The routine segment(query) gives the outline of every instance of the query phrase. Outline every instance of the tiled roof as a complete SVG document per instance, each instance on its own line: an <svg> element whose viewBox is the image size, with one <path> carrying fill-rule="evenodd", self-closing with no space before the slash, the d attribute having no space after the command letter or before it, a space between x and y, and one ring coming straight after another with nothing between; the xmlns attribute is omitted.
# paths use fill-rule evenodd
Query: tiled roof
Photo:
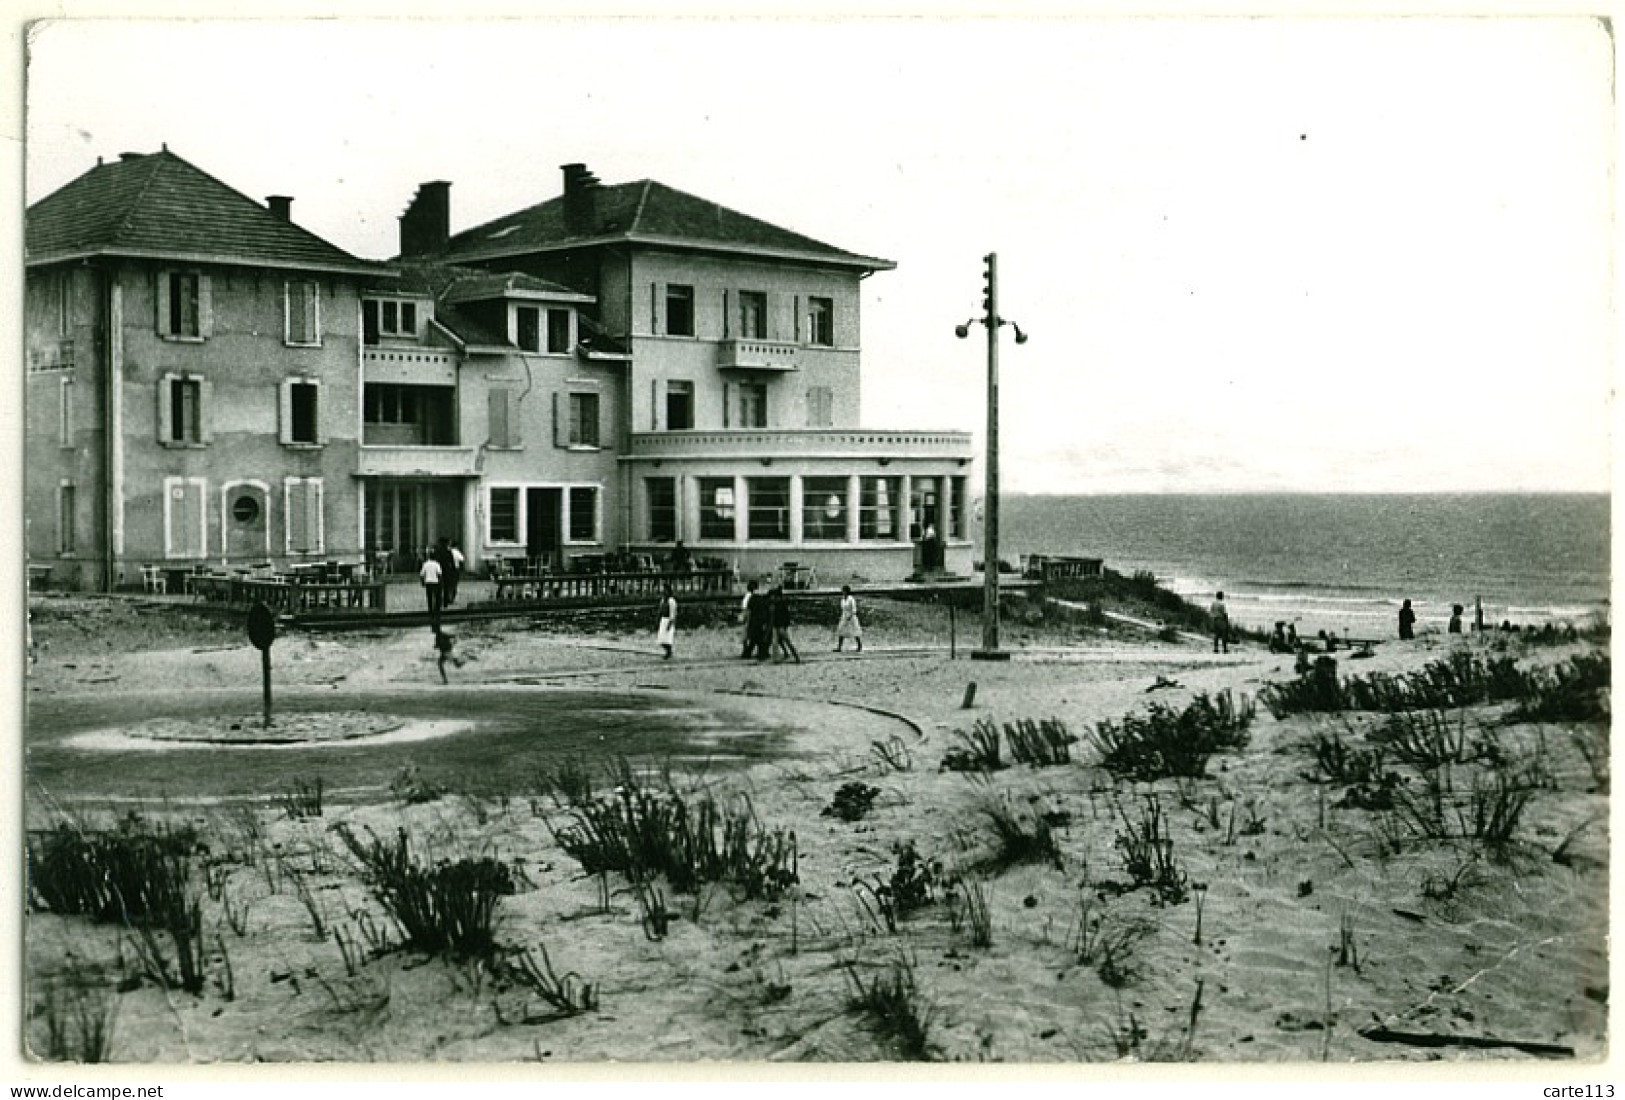
<svg viewBox="0 0 1625 1100"><path fill-rule="evenodd" d="M286 219L166 150L149 154L126 154L115 162L101 164L33 205L26 213L25 262L35 264L93 255L147 256L298 269L383 273L380 265L357 258Z"/></svg>
<svg viewBox="0 0 1625 1100"><path fill-rule="evenodd" d="M617 185L592 185L593 202L590 217L580 217L564 195L452 236L442 255L449 260L484 260L591 243L615 242L675 244L700 249L754 253L875 270L888 270L896 265L891 261L845 251L654 181L645 180Z"/></svg>
<svg viewBox="0 0 1625 1100"><path fill-rule="evenodd" d="M514 346L505 334L490 327L458 306L503 299L516 294L547 294L578 302L591 302L590 298L562 285L522 273L492 272L457 265L428 262L399 262L390 266L399 276L378 289L387 294L424 294L435 299L435 320L467 345L486 348Z"/></svg>
<svg viewBox="0 0 1625 1100"><path fill-rule="evenodd" d="M461 269L466 272L443 291L446 298L457 302L543 295L581 301L590 301L591 297L559 284L523 273L493 273L472 269Z"/></svg>

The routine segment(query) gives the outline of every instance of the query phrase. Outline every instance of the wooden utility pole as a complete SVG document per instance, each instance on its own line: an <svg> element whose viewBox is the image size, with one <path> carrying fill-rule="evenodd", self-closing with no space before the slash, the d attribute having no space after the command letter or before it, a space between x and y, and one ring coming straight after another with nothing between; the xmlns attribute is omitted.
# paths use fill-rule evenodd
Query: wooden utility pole
<svg viewBox="0 0 1625 1100"><path fill-rule="evenodd" d="M1010 654L999 649L999 477L998 466L999 438L998 331L1002 323L997 309L997 254L989 253L984 257L986 266L983 322L987 337L987 402L984 516L984 585L982 647L970 653L972 660L1007 660Z"/></svg>

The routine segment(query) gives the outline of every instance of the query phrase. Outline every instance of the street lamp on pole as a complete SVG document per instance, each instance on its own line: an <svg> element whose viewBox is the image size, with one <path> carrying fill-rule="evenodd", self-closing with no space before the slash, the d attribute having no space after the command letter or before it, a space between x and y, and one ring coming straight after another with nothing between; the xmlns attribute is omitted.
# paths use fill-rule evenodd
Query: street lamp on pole
<svg viewBox="0 0 1625 1100"><path fill-rule="evenodd" d="M1024 344L1028 337L1016 324L999 316L997 297L997 254L991 252L985 256L985 284L982 317L971 319L955 328L956 335L962 339L968 337L970 326L978 322L985 327L987 335L987 381L986 482L984 502L984 580L983 643L981 649L972 651L971 658L977 660L1008 660L1009 653L999 649L999 562L998 547L999 525L998 422L998 329L1007 324L1013 328L1017 344Z"/></svg>

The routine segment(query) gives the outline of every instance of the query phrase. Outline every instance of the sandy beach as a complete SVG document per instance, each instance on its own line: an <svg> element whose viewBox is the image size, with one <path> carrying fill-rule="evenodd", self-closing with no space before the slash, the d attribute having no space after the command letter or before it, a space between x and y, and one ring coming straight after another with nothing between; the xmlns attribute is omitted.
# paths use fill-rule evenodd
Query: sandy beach
<svg viewBox="0 0 1625 1100"><path fill-rule="evenodd" d="M275 645L279 685L333 691L335 713L355 691L446 702L520 691L594 690L715 709L790 733L776 757L712 770L662 772L656 759L634 764L635 787L748 817L763 838L795 836L794 882L756 897L724 882L681 893L670 882L588 874L560 842L583 809L536 774L483 775L419 799L382 774L374 790L330 794L318 816L296 816L286 788L234 806L178 801L167 812L198 830L205 982L195 995L142 976L132 930L35 908L26 924L27 1024L35 1053L49 1054L49 1023L75 1004L112 1023L106 1057L125 1062L583 1062L955 1060L1060 1063L1169 1060L1260 1063L1602 1058L1607 1044L1608 791L1569 724L1506 721L1507 706L1478 706L1453 717L1509 758L1540 757L1547 770L1518 819L1514 844L1492 849L1469 838L1392 844L1393 817L1348 803L1346 787L1316 780L1315 739L1359 737L1371 716L1255 713L1241 747L1214 753L1203 777L1137 781L1105 768L1090 731L1156 704L1179 711L1203 696L1255 702L1266 685L1297 680L1293 659L1247 643L1216 655L1206 643L1013 615L1004 626L1009 662L968 661L976 624L962 616L951 660L941 608L877 602L867 605L863 654L834 653L833 623L797 627L802 664L741 662L732 625L681 629L673 661L661 660L652 633L529 628L523 620L457 627L459 661L442 686L426 630L290 635ZM175 694L257 686L260 656L232 630L150 623L153 612L65 613L62 597L34 622L42 657L26 686L34 702L155 689ZM496 859L514 883L495 905L495 939L513 960L522 950L593 993L567 1011L501 966L405 949L342 834L408 838L426 860ZM1456 652L1546 667L1596 647L1587 641L1545 646L1492 635L1380 643L1368 658L1340 661L1341 676L1415 673ZM1064 763L1008 766L983 772L943 768L982 720L997 725L1055 720L1075 738ZM1138 884L1124 856L1148 812L1159 813L1178 888ZM97 819L104 808L29 787L28 826ZM1029 861L1001 841L1000 822L1046 830L1053 842ZM591 760L595 796L617 799L614 760ZM865 806L851 821L835 813L844 787ZM424 754L479 732L474 731L415 745ZM146 646L128 644L137 617L149 632ZM83 752L127 751L105 736ZM207 750L177 748L177 769Z"/></svg>

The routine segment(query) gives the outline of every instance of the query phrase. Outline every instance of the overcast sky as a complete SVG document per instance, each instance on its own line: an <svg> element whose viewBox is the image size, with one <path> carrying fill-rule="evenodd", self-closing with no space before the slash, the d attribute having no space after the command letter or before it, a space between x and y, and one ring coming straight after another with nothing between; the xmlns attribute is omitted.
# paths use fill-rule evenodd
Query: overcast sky
<svg viewBox="0 0 1625 1100"><path fill-rule="evenodd" d="M290 193L297 222L363 258L396 253L398 217L422 180L451 180L453 231L558 195L561 163L583 161L607 184L652 178L843 248L898 262L864 284L864 424L983 431L986 352L980 328L958 341L953 327L979 311L983 253L998 251L1002 311L1032 337L1001 344L1002 467L1006 489L1044 492L1605 489L1609 488L1612 43L1603 24L1579 18L1348 21L1260 19L673 22L646 18L611 22L53 23L35 30L28 69L27 196L31 203L120 151L171 150L252 197Z"/></svg>

